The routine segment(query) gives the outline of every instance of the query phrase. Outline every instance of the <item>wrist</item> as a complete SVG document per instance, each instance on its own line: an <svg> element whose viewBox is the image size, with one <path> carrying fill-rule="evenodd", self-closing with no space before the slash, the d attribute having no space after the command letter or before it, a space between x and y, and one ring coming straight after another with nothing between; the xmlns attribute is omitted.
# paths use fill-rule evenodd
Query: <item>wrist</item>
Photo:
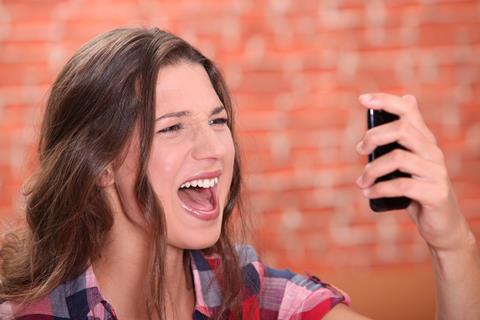
<svg viewBox="0 0 480 320"><path fill-rule="evenodd" d="M434 269L436 270L436 274L444 281L451 282L458 282L469 281L469 276L474 272L479 275L480 265L480 254L477 242L472 232L469 232L462 244L448 249L442 249L430 248L432 256Z"/></svg>
<svg viewBox="0 0 480 320"><path fill-rule="evenodd" d="M456 254L470 250L477 246L477 242L468 222L460 212L458 212L458 219L449 219L454 221L449 222L441 228L442 232L434 237L429 236L425 239L432 254L447 255ZM428 241L430 238L432 241Z"/></svg>
<svg viewBox="0 0 480 320"><path fill-rule="evenodd" d="M477 241L472 231L469 229L461 234L462 235L457 238L454 245L448 246L442 248L438 248L431 246L429 246L431 252L433 257L441 259L452 257L457 257L462 255L474 253L478 251L478 246Z"/></svg>

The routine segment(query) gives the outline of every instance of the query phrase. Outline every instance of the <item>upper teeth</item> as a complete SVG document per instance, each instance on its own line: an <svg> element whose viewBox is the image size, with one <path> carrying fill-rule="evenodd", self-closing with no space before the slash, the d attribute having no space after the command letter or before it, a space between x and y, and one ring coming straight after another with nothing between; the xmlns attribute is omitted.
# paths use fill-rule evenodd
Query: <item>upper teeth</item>
<svg viewBox="0 0 480 320"><path fill-rule="evenodd" d="M201 179L189 181L183 184L182 184L180 188L197 187L208 188L212 187L218 183L218 177L211 179Z"/></svg>

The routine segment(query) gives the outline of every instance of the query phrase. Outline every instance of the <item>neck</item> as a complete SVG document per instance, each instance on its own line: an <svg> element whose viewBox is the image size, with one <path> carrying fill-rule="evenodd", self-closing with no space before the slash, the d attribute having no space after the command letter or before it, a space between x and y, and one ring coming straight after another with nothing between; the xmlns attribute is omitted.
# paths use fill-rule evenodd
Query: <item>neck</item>
<svg viewBox="0 0 480 320"><path fill-rule="evenodd" d="M155 319L151 310L147 310L146 302L147 298L146 284L150 284L149 273L149 263L151 259L152 245L152 240L141 226L132 224L123 214L117 211L114 215L114 224L109 233L109 238L102 252L101 257L92 263L93 269L102 295L113 307L119 319L149 319L148 315ZM194 295L191 274L184 272L183 249L167 245L165 260L165 275L163 284L166 296L164 297L167 319L173 318L178 319L191 319L194 305Z"/></svg>
<svg viewBox="0 0 480 320"><path fill-rule="evenodd" d="M192 314L195 301L194 297L193 280L191 274L190 269L185 270L185 263L183 258L185 250L167 245L165 278L166 280L166 305L167 319L177 319L192 318Z"/></svg>

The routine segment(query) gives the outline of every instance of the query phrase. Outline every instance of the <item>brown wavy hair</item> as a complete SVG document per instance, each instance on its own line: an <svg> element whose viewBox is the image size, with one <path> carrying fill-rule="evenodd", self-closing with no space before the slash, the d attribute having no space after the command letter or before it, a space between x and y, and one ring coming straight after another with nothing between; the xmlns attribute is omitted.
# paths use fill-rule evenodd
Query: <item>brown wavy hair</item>
<svg viewBox="0 0 480 320"><path fill-rule="evenodd" d="M150 267L150 278L146 285L148 296L146 303L150 314L155 314L161 319L165 318L164 261L166 249L166 228L164 214L147 175L147 167L154 130L155 108L155 90L159 68L184 61L203 65L216 92L228 114L228 126L234 135L234 115L231 98L223 77L214 63L181 38L156 28L124 28L113 30L99 36L82 47L66 64L52 86L42 124L39 147L39 167L26 187L26 227L20 232L12 232L6 236L1 250L0 287L0 299L26 303L45 296L63 282L76 278L101 254L107 235L113 224L113 216L104 193L97 185L98 180L108 165L122 158L122 153L132 138L134 130L138 129L141 150L138 161L135 195L149 228L155 236ZM216 315L218 319L230 314L239 317L242 282L232 217L234 210L241 219L235 219L235 225L245 226L240 202L241 170L238 146L234 137L235 155L233 176L224 212L220 239L205 252L218 254L223 261L220 270L223 286L223 302Z"/></svg>

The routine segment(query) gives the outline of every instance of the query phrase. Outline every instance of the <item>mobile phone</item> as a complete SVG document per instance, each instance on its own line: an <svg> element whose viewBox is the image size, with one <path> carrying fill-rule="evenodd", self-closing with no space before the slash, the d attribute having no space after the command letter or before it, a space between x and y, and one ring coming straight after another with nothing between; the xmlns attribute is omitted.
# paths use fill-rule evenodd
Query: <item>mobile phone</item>
<svg viewBox="0 0 480 320"><path fill-rule="evenodd" d="M372 199L369 200L370 207L373 211L378 212L403 209L409 206L411 202L410 198L401 196L403 197L388 197ZM367 115L368 129L387 123L400 119L397 115L381 110L367 109ZM389 144L376 147L375 149L368 157L369 162L370 162L395 149L399 148L407 150L403 146L396 142L394 142ZM411 175L398 170L395 171L380 177L375 180L375 183L401 177L411 177Z"/></svg>

